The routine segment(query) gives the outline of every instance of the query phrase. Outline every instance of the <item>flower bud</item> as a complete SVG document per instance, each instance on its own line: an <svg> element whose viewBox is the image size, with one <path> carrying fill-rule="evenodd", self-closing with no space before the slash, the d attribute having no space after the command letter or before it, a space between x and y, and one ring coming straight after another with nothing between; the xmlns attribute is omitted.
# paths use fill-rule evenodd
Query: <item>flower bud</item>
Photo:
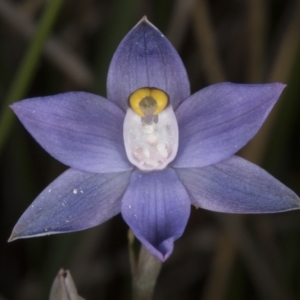
<svg viewBox="0 0 300 300"><path fill-rule="evenodd" d="M51 288L49 300L85 300L77 294L77 290L73 280L69 271L70 270L65 270L61 269L55 279L53 283Z"/></svg>

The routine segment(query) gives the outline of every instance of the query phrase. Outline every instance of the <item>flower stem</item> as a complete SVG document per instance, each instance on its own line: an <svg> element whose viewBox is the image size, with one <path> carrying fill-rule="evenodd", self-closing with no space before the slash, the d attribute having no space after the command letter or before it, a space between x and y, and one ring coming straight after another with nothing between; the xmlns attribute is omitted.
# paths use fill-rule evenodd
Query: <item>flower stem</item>
<svg viewBox="0 0 300 300"><path fill-rule="evenodd" d="M154 257L141 245L137 266L133 276L133 300L148 300L152 299L153 294L157 279L161 269L162 263L161 261Z"/></svg>
<svg viewBox="0 0 300 300"><path fill-rule="evenodd" d="M2 150L9 132L13 123L13 114L7 107L8 105L24 96L32 80L38 65L39 59L43 49L43 47L49 33L50 33L61 7L64 2L63 0L51 0L45 10L43 14L37 31L33 39L26 52L15 77L9 89L6 97L3 102L2 110L0 114L0 152Z"/></svg>
<svg viewBox="0 0 300 300"><path fill-rule="evenodd" d="M153 294L156 283L162 264L163 263L154 257L142 246L141 246L138 259L136 259L134 248L135 241L135 237L130 228L128 231L128 239L129 253L130 263L132 276L132 280L133 300L148 300L152 299Z"/></svg>

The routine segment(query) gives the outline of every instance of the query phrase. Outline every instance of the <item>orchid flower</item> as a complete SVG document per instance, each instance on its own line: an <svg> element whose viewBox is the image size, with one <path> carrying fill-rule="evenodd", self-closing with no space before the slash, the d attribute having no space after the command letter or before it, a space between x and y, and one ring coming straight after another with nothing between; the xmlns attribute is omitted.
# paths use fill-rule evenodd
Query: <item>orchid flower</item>
<svg viewBox="0 0 300 300"><path fill-rule="evenodd" d="M144 17L125 37L115 52L108 71L107 88L107 98L84 92L70 92L52 96L33 98L14 103L11 107L25 127L41 146L56 159L70 167L44 190L27 209L15 226L10 240L83 230L100 224L120 213L135 235L150 253L163 262L172 254L174 243L183 233L189 218L191 205L213 211L231 213L271 213L298 209L300 202L297 195L261 168L235 155L257 132L286 86L280 83L262 84L247 84L221 83L212 85L190 95L189 81L183 64L177 52L163 34Z"/></svg>

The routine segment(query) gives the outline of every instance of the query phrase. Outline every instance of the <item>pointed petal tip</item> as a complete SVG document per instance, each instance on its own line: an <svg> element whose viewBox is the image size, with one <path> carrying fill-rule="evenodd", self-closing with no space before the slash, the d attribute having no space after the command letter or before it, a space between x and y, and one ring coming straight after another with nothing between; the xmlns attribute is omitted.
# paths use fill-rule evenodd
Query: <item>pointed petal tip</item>
<svg viewBox="0 0 300 300"><path fill-rule="evenodd" d="M274 82L273 85L274 86L277 88L279 93L281 94L283 91L287 86L287 84L279 82Z"/></svg>
<svg viewBox="0 0 300 300"><path fill-rule="evenodd" d="M160 252L162 256L162 257L161 261L163 262L167 260L173 251L174 245L174 238L169 238L159 245L158 249Z"/></svg>
<svg viewBox="0 0 300 300"><path fill-rule="evenodd" d="M146 15L142 17L136 24L132 29L132 30L138 28L139 26L146 25L152 25L152 24L148 19Z"/></svg>
<svg viewBox="0 0 300 300"><path fill-rule="evenodd" d="M49 233L33 234L26 235L26 232L19 231L14 228L8 240L6 241L10 243L11 242L21 239L33 238L34 237L43 236L52 234L54 233Z"/></svg>
<svg viewBox="0 0 300 300"><path fill-rule="evenodd" d="M159 260L164 261L171 255L174 245L174 241L181 237L188 221L191 203L188 195L173 169L164 169L166 170L146 173L146 172L135 171L132 175L130 183L122 199L121 213L125 221L129 226L135 235L149 252Z"/></svg>
<svg viewBox="0 0 300 300"><path fill-rule="evenodd" d="M64 233L62 232L57 232L53 231L38 233L26 233L26 229L23 231L19 231L14 229L11 235L7 241L8 243L21 239L26 239L38 237L47 236L55 234Z"/></svg>
<svg viewBox="0 0 300 300"><path fill-rule="evenodd" d="M13 228L13 230L8 240L6 241L9 243L10 243L19 239L23 239L33 237L31 236L27 236L18 230L17 225Z"/></svg>
<svg viewBox="0 0 300 300"><path fill-rule="evenodd" d="M261 168L237 156L232 157L219 163L208 167L198 168L176 169L178 175L187 190L191 196L192 204L211 211L227 213L250 214L255 214L278 213L295 210L300 208L300 199L295 193L264 170Z"/></svg>
<svg viewBox="0 0 300 300"><path fill-rule="evenodd" d="M158 245L153 245L149 243L146 241L142 241L143 244L149 253L161 261L164 262L168 259L171 254L172 254L174 246L174 238L172 237L170 238L169 238Z"/></svg>
<svg viewBox="0 0 300 300"><path fill-rule="evenodd" d="M141 22L148 23L150 23L146 15L144 15L141 20Z"/></svg>
<svg viewBox="0 0 300 300"><path fill-rule="evenodd" d="M286 201L290 203L290 207L287 208L282 210L282 212L293 211L291 210L296 210L300 209L300 199L298 195L288 188L287 189L289 190L289 194L287 194L284 198Z"/></svg>
<svg viewBox="0 0 300 300"><path fill-rule="evenodd" d="M147 26L151 27L156 30L160 32L160 31L154 24L150 22L146 15L145 14L142 18L133 28L134 29L138 28L140 26Z"/></svg>
<svg viewBox="0 0 300 300"><path fill-rule="evenodd" d="M276 84L279 86L281 86L282 90L283 89L288 85L286 83L278 82L273 83Z"/></svg>
<svg viewBox="0 0 300 300"><path fill-rule="evenodd" d="M45 234L30 235L26 235L26 233L19 230L18 231L17 225L16 225L11 234L8 240L6 241L9 243L17 240L22 239L30 238L43 235L47 235Z"/></svg>
<svg viewBox="0 0 300 300"><path fill-rule="evenodd" d="M176 50L167 39L161 31L150 22L145 15L123 39L117 49L110 64L107 81L107 98L117 104L123 111L127 111L127 101L130 94L139 88L148 86L157 88L165 91L169 96L171 104L175 108L185 99L190 95L190 86L187 74L184 66Z"/></svg>
<svg viewBox="0 0 300 300"><path fill-rule="evenodd" d="M16 115L19 107L18 103L19 105L19 102L17 102L10 104L9 107Z"/></svg>
<svg viewBox="0 0 300 300"><path fill-rule="evenodd" d="M119 173L94 174L73 169L69 169L61 175L46 188L40 194L21 216L14 228L9 241L22 238L31 238L78 231L94 227L110 219L120 212L121 207L120 198L127 186L130 179L131 172Z"/></svg>
<svg viewBox="0 0 300 300"><path fill-rule="evenodd" d="M18 238L15 233L14 231L13 231L10 236L8 240L6 241L9 243L15 241L17 238L18 240Z"/></svg>

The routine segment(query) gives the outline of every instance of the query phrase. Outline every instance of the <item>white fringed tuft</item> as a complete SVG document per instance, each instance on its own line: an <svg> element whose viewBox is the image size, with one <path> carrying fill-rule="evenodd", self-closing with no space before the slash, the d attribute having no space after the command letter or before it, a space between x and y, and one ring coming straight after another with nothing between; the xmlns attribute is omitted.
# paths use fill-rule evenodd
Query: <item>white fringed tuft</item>
<svg viewBox="0 0 300 300"><path fill-rule="evenodd" d="M158 114L158 121L149 123L143 122L142 118L130 108L128 108L124 121L123 132L125 147L129 161L140 169L147 171L164 169L176 156L178 148L178 127L177 120L171 105L170 105Z"/></svg>

